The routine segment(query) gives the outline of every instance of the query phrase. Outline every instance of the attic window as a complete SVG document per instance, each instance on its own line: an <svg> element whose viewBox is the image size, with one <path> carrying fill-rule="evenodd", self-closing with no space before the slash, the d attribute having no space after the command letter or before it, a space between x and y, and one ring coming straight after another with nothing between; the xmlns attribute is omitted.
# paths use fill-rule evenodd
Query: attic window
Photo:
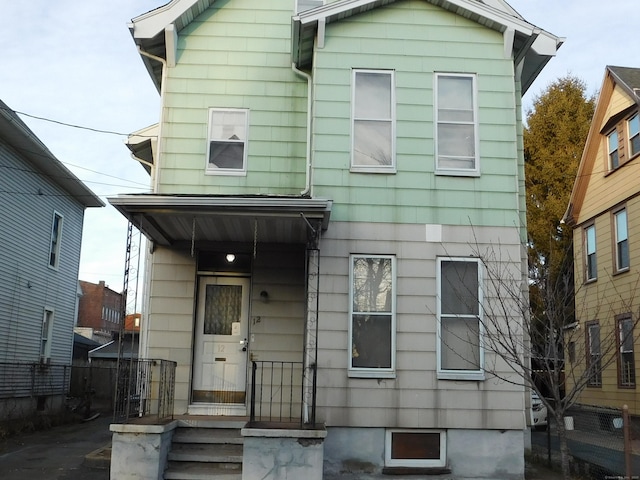
<svg viewBox="0 0 640 480"><path fill-rule="evenodd" d="M640 117L638 113L637 113L628 119L628 130L630 149L630 156L632 157L640 153Z"/></svg>
<svg viewBox="0 0 640 480"><path fill-rule="evenodd" d="M246 174L248 116L248 110L242 109L228 109L210 108L209 115L208 154L207 158L206 173L222 175L242 175Z"/></svg>
<svg viewBox="0 0 640 480"><path fill-rule="evenodd" d="M619 165L618 140L617 130L613 130L608 136L608 146L609 162L609 166L610 170L618 169Z"/></svg>

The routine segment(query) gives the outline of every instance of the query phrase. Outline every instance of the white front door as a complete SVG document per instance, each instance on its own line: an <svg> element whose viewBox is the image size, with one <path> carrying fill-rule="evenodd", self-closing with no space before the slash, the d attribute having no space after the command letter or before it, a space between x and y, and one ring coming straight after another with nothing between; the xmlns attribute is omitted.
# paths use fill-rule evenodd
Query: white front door
<svg viewBox="0 0 640 480"><path fill-rule="evenodd" d="M249 297L249 279L240 277L202 277L199 286L196 325L193 388L191 413L200 413L212 415L245 415L247 348Z"/></svg>

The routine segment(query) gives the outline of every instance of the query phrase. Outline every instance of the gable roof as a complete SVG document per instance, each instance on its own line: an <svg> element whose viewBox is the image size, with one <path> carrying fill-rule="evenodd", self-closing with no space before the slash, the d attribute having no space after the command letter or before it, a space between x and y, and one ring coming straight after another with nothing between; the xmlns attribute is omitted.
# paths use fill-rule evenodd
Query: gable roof
<svg viewBox="0 0 640 480"><path fill-rule="evenodd" d="M12 147L23 158L32 164L37 171L42 173L68 193L85 207L101 207L105 206L104 202L97 196L80 180L56 158L42 142L27 126L12 109L0 100L0 141Z"/></svg>
<svg viewBox="0 0 640 480"><path fill-rule="evenodd" d="M514 58L518 64L522 61L522 93L526 92L542 69L565 40L555 36L527 22L504 0L424 0L495 30L505 35L505 42L512 42ZM160 91L162 80L162 65L157 59L159 58L170 62L175 60L176 35L194 19L212 5L217 0L171 0L168 4L132 19L129 28L135 42L138 46L144 63L156 87ZM333 23L360 13L394 3L400 0L338 0L306 11L292 17L292 58L297 67L304 67L311 64L314 40L320 28L322 33L326 24Z"/></svg>
<svg viewBox="0 0 640 480"><path fill-rule="evenodd" d="M600 136L612 123L622 119L619 115L629 113L628 109L616 113L609 119L605 117L614 90L617 86L627 93L636 106L640 108L640 68L636 68L612 66L607 66L587 138L566 212L563 217L562 222L572 226L576 225L586 193L589 182L596 160Z"/></svg>

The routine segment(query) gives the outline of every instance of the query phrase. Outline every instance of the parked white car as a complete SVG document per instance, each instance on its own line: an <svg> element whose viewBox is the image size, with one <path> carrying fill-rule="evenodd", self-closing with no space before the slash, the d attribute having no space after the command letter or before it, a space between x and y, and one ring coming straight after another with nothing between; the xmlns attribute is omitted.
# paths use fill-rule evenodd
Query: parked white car
<svg viewBox="0 0 640 480"><path fill-rule="evenodd" d="M531 396L531 422L532 428L535 428L537 430L546 430L548 425L547 411L547 407L543 403L536 392L532 391Z"/></svg>

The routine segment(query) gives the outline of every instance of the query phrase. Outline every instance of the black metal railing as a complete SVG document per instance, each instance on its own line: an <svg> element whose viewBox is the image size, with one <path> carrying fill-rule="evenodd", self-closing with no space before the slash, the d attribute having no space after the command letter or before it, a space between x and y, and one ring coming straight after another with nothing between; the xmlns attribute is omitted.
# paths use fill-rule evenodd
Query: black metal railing
<svg viewBox="0 0 640 480"><path fill-rule="evenodd" d="M250 423L255 424L261 422L298 423L302 426L315 427L316 368L312 366L304 370L302 362L268 361L252 361L250 408Z"/></svg>
<svg viewBox="0 0 640 480"><path fill-rule="evenodd" d="M7 398L14 398L59 395L66 395L69 389L69 383L71 371L71 365L42 363L38 362L28 363L11 363L5 362L0 364L0 399Z"/></svg>
<svg viewBox="0 0 640 480"><path fill-rule="evenodd" d="M123 361L119 363L116 379L116 392L114 404L114 421L125 423L132 417L140 417L155 416L159 422L173 417L173 407L175 387L175 376L176 362L153 359L133 359Z"/></svg>

